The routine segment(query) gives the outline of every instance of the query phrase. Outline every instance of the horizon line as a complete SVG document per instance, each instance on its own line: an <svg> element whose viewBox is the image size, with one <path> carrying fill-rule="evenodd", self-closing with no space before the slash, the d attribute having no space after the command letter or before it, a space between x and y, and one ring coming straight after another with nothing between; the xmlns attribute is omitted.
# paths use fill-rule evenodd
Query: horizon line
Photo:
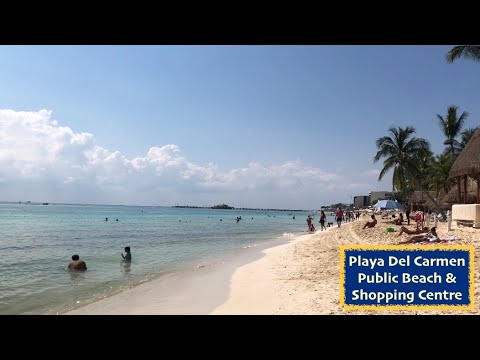
<svg viewBox="0 0 480 360"><path fill-rule="evenodd" d="M69 205L92 206L114 206L137 207L154 207L177 208L201 208L210 209L216 205L208 206L186 205L143 205L121 204L106 204L84 203L73 203L55 202L23 201L6 201L0 200L0 204L11 204L34 205L41 205L45 206L50 205ZM290 209L259 207L233 207L233 209L226 209L229 210L267 210L274 211L272 210L285 211L312 211L321 210L321 207L325 208L329 208L329 206L322 206L317 209ZM342 205L348 205L343 203L342 203Z"/></svg>

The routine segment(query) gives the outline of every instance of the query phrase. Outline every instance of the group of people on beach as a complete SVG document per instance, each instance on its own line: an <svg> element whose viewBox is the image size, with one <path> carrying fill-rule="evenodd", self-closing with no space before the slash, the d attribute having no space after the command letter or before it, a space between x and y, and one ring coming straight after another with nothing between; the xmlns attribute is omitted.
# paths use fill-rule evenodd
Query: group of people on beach
<svg viewBox="0 0 480 360"><path fill-rule="evenodd" d="M343 222L347 222L357 220L360 218L360 212L348 211L345 213L340 206L335 213L335 219L339 228ZM313 224L313 219L311 215L308 215L306 220L307 224L308 233L312 233L316 231L315 227ZM325 224L326 220L326 216L324 211L322 210L320 214L319 222L321 227L321 231L327 230L327 226ZM366 227L373 227L376 223L376 219L372 214L372 218L374 223L370 222L367 223ZM328 226L333 226L333 223L327 223Z"/></svg>
<svg viewBox="0 0 480 360"><path fill-rule="evenodd" d="M361 219L360 218L360 211L358 210L349 211L351 210L344 211L340 206L335 213L335 219L337 222L337 226L340 227L342 222L349 222L357 220Z"/></svg>
<svg viewBox="0 0 480 360"><path fill-rule="evenodd" d="M68 265L67 269L71 270L75 270L84 271L88 269L84 260L80 259L79 255L76 254L72 256L72 259ZM132 258L131 251L129 246L128 246L124 248L125 252L125 256L122 252L121 255L124 261L131 262Z"/></svg>
<svg viewBox="0 0 480 360"><path fill-rule="evenodd" d="M392 223L401 226L398 236L400 236L404 233L409 234L413 234L414 236L406 241L400 243L412 243L426 241L433 242L440 241L436 233L436 228L434 227L430 229L423 226L424 217L422 212L418 211L410 218L410 212L407 207L406 215L405 218L401 212L396 220L394 214ZM342 222L346 220L344 212L340 206L335 213L335 219L339 228ZM378 222L374 214L371 215L371 220L365 223L362 229L372 228L376 226ZM314 233L316 230L314 225L312 216L308 215L306 220L309 233ZM321 230L325 230L328 228L325 226L326 218L325 212L321 210L319 222L321 226ZM360 216L360 212L348 212L350 216L347 215L347 219L358 220ZM407 225L410 225L410 220L414 220L416 223L416 230L410 230L402 224L407 221ZM328 223L329 226L334 223Z"/></svg>
<svg viewBox="0 0 480 360"><path fill-rule="evenodd" d="M398 237L404 234L413 235L408 239L399 243L399 244L420 243L426 242L429 243L439 242L443 241L438 235L436 231L436 227L431 227L431 228L424 226L424 221L425 219L423 211L416 211L411 217L408 207L407 203L407 210L404 218L403 213L399 214L398 218L393 220L393 224L401 226L400 230L397 236ZM410 220L412 220L416 223L416 227L414 229L410 229L402 224L407 221L407 226L410 225Z"/></svg>

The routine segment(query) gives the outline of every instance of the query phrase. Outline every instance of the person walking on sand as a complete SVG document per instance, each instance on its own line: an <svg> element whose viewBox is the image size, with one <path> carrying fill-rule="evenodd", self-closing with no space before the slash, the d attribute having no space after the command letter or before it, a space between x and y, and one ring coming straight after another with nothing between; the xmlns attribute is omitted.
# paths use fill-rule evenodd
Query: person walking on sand
<svg viewBox="0 0 480 360"><path fill-rule="evenodd" d="M336 217L337 225L339 228L341 225L344 214L342 209L343 208L339 207L336 213Z"/></svg>
<svg viewBox="0 0 480 360"><path fill-rule="evenodd" d="M325 223L326 216L323 210L322 209L320 216L319 222L321 225L321 231L326 230Z"/></svg>

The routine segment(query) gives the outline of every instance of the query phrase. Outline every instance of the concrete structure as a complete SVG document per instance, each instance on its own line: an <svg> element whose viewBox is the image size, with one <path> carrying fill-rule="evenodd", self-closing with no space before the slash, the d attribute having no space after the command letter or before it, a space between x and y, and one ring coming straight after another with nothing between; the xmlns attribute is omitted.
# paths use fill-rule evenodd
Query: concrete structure
<svg viewBox="0 0 480 360"><path fill-rule="evenodd" d="M373 191L369 193L370 199L370 204L374 204L377 203L378 200L393 200L394 198L393 199L394 194L392 192L384 191Z"/></svg>
<svg viewBox="0 0 480 360"><path fill-rule="evenodd" d="M457 226L458 224L465 225L471 225L475 228L480 228L480 204L454 204L452 207L452 220L457 221Z"/></svg>
<svg viewBox="0 0 480 360"><path fill-rule="evenodd" d="M370 197L365 195L361 195L359 196L354 196L354 207L357 208L364 208L369 206L370 204Z"/></svg>

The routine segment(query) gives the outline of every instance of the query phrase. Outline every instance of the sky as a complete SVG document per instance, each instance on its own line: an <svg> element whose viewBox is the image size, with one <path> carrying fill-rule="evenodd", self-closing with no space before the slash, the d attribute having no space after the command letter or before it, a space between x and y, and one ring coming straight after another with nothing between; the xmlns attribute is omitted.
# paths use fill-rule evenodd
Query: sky
<svg viewBox="0 0 480 360"><path fill-rule="evenodd" d="M434 153L442 153L444 138L435 115L445 115L450 104L470 113L465 128L480 126L480 64L463 58L449 65L444 56L453 45L437 46L362 46L97 46L0 46L0 201L173 206L178 205L210 206L222 203L237 207L299 209L315 209L338 202L350 203L353 196L366 195L371 191L391 191L391 172L378 182L382 161L373 163L377 138L387 135L389 127L414 126L417 136L428 140Z"/></svg>

